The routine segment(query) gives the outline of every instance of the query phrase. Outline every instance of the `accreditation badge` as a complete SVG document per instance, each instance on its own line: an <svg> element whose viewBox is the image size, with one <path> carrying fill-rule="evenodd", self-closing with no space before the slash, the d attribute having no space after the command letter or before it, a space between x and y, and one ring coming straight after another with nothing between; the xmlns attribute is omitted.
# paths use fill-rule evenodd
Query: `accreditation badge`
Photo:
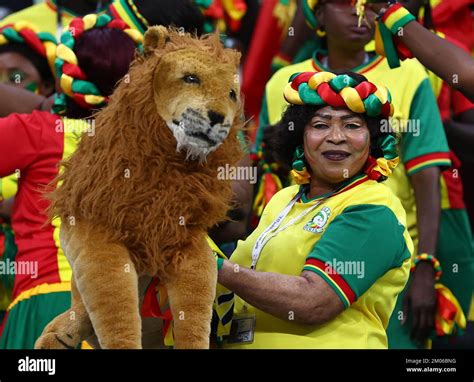
<svg viewBox="0 0 474 382"><path fill-rule="evenodd" d="M256 319L255 315L234 315L229 335L225 337L225 341L230 344L249 344L253 343L254 339L255 327Z"/></svg>

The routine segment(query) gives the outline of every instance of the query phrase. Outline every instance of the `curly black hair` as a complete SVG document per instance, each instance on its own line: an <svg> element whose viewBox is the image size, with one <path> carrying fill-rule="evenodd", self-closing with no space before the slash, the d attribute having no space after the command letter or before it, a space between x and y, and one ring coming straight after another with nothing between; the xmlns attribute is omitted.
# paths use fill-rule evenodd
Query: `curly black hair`
<svg viewBox="0 0 474 382"><path fill-rule="evenodd" d="M293 160L293 156L296 148L303 145L304 129L314 115L316 111L325 106L303 105L295 105L291 104L286 109L279 123L269 128L274 130L272 146L274 151L273 154L278 162L291 168ZM377 138L386 135L395 135L391 128L383 128L383 126L389 127L388 119L381 117L369 117L363 113L364 120L366 120L369 131L371 141L370 154L375 158L383 156L382 150L373 144ZM359 83L367 80L364 76L357 73L349 72L339 72L338 74L347 74Z"/></svg>

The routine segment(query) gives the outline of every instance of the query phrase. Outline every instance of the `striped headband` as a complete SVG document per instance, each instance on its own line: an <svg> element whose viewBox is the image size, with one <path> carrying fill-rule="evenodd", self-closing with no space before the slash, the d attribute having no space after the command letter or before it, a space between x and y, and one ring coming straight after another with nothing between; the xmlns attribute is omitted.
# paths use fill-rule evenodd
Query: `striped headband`
<svg viewBox="0 0 474 382"><path fill-rule="evenodd" d="M56 38L51 34L47 32L38 32L35 26L25 21L18 21L18 22L4 26L0 30L0 46L10 43L18 43L25 44L38 54L46 59L54 76L55 72L54 68L56 45L57 45Z"/></svg>
<svg viewBox="0 0 474 382"><path fill-rule="evenodd" d="M126 23L126 24L139 31L143 35L150 26L148 22L145 17L141 14L136 6L132 0L115 0L109 7L110 11L114 18L119 19Z"/></svg>
<svg viewBox="0 0 474 382"><path fill-rule="evenodd" d="M55 66L57 78L59 78L61 88L64 93L57 98L53 109L57 113L63 113L66 103L65 95L71 98L84 109L99 107L108 101L108 97L102 95L98 87L93 83L88 80L86 75L79 66L78 60L74 50L76 40L86 31L96 28L111 28L121 30L131 38L140 50L143 40L143 36L136 30L132 29L121 20L111 18L111 16L104 14L99 15L93 14L89 14L82 18L76 18L72 20L68 29L61 35L61 43L57 46Z"/></svg>
<svg viewBox="0 0 474 382"><path fill-rule="evenodd" d="M382 116L386 118L393 115L393 106L390 93L386 87L378 86L368 81L358 82L347 74L336 75L330 72L303 72L293 74L290 79L284 90L284 98L291 104L301 105L306 104L320 106L327 105L335 107L346 107L356 113L364 113L371 117Z"/></svg>

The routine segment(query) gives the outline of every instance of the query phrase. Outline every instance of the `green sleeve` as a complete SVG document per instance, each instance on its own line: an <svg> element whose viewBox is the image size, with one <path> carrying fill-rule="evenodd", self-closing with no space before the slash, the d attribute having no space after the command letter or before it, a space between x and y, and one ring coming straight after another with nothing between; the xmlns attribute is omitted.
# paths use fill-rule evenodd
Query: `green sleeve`
<svg viewBox="0 0 474 382"><path fill-rule="evenodd" d="M408 175L412 175L417 172L429 167L439 166L445 169L450 167L451 163L449 155L449 150L446 136L435 97L430 85L429 80L426 79L420 83L411 103L409 120L401 126L402 135L401 140L401 159L405 166Z"/></svg>
<svg viewBox="0 0 474 382"><path fill-rule="evenodd" d="M408 249L403 235L405 227L400 224L396 216L388 207L381 205L364 204L348 207L330 223L308 256L303 270L313 271L322 277L336 292L346 307L350 305L376 282L383 275L391 269L402 265L403 261L410 257L410 253Z"/></svg>

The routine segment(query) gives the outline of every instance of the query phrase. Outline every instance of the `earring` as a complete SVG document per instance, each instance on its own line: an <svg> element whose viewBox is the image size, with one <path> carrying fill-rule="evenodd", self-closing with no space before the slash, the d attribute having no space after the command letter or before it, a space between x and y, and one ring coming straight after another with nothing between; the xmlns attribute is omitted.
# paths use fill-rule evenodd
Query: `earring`
<svg viewBox="0 0 474 382"><path fill-rule="evenodd" d="M304 150L302 146L298 146L295 151L293 156L292 169L291 173L294 179L297 184L304 184L308 183L311 176L309 172L307 171L306 166L304 160Z"/></svg>
<svg viewBox="0 0 474 382"><path fill-rule="evenodd" d="M326 36L326 31L325 31L323 26L320 26L320 27L315 30L317 31L315 31L318 37L322 38Z"/></svg>

